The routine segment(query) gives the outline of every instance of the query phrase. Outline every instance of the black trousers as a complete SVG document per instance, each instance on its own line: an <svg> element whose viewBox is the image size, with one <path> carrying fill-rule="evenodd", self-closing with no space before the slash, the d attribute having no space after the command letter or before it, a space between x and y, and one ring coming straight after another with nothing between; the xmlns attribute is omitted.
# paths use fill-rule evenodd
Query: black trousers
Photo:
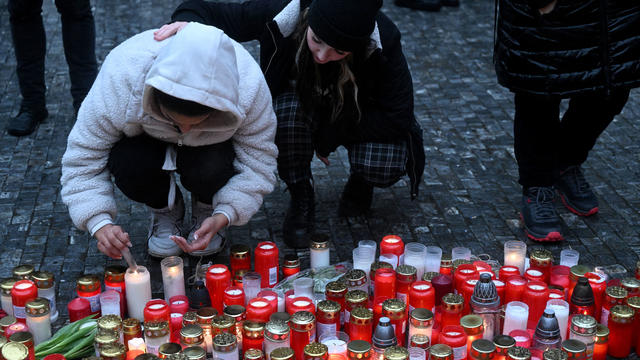
<svg viewBox="0 0 640 360"><path fill-rule="evenodd" d="M235 173L233 162L235 155L231 140L222 143L197 147L179 146L158 140L145 134L131 138L126 137L117 142L111 150L107 166L109 170L115 179L115 183L124 194L131 199L157 209L165 208L168 204L168 198L170 186L170 172L162 169L164 163L167 146L176 146L177 154L176 167L183 185L189 191L201 202L211 204L212 198L217 191L224 186Z"/></svg>
<svg viewBox="0 0 640 360"><path fill-rule="evenodd" d="M46 47L46 37L41 13L43 0L8 0L8 6L12 36L17 62L17 72L22 99L22 105L26 107L43 107L45 103L45 89L44 70ZM56 7L61 16L64 51L69 68L73 106L77 110L93 83L97 74L97 64L95 52L95 24L89 0L55 0Z"/></svg>
<svg viewBox="0 0 640 360"><path fill-rule="evenodd" d="M601 93L594 93L570 98L568 108L561 120L559 119L561 98L520 93L515 93L514 146L515 154L519 169L519 182L524 188L536 186L552 186L556 181L561 171L572 165L580 165L585 161L600 135L612 121L615 116L621 112L628 99L629 89L613 90L608 97Z"/></svg>

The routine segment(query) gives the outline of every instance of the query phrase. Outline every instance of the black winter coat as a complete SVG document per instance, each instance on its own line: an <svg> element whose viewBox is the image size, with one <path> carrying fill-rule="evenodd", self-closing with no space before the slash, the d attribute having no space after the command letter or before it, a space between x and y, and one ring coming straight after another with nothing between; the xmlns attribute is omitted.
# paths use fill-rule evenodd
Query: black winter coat
<svg viewBox="0 0 640 360"><path fill-rule="evenodd" d="M425 157L421 129L415 118L414 111L412 79L401 48L399 31L392 21L380 12L376 18L382 49L378 48L366 59L362 70L357 73L356 83L364 96L358 96L362 116L355 128L341 129L322 139L322 144L315 144L319 154L324 156L344 143L367 142L407 142L409 157L406 170L411 181L411 197L416 198L425 164ZM302 11L310 4L311 0L256 0L239 3L227 3L191 0L181 4L172 15L172 21L194 21L218 27L235 40L241 42L256 40L260 41L260 64L274 99L290 87L289 80L298 46L291 37Z"/></svg>
<svg viewBox="0 0 640 360"><path fill-rule="evenodd" d="M495 47L495 67L499 83L511 90L544 95L555 95L566 97L590 91L600 91L607 93L613 88L623 87L628 89L640 85L640 0L558 0L553 12L541 16L538 10L551 0L498 0L497 41Z"/></svg>

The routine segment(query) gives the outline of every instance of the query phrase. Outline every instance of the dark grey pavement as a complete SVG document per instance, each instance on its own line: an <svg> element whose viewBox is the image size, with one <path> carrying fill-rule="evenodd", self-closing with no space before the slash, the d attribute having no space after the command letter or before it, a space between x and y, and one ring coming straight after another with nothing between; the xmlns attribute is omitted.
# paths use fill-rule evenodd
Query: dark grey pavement
<svg viewBox="0 0 640 360"><path fill-rule="evenodd" d="M329 168L316 159L312 164L316 185L318 230L330 233L332 241L332 261L348 260L357 241L364 239L380 240L386 234L398 234L406 241L440 245L446 252L456 246L468 246L475 254L486 253L501 260L504 240L525 239L519 220L520 189L513 151L512 123L513 109L512 95L496 83L492 62L493 19L494 2L490 0L463 0L459 9L445 8L439 13L418 12L396 7L388 0L383 9L398 25L403 34L403 47L414 78L415 112L424 129L427 163L419 199L410 201L406 179L387 189L376 189L370 216L344 219L336 215L339 197L348 176L348 161L344 148L331 155ZM28 263L53 272L59 281L58 296L61 309L74 295L75 278L84 273L101 273L105 265L115 263L97 251L94 239L73 227L59 193L60 161L74 120L69 89L68 69L63 55L59 17L51 0L45 0L44 13L48 42L46 74L49 117L33 135L20 138L11 137L3 130L9 118L17 113L20 103L5 0L0 1L0 119L0 278L9 276L14 265ZM601 202L599 214L587 219L577 217L557 204L566 226L566 242L546 245L557 257L562 248L571 247L580 251L582 263L601 266L618 264L630 271L634 270L640 249L640 154L639 147L640 91L633 90L628 104L599 140L583 168ZM97 54L100 61L116 45L134 34L164 24L179 1L145 0L94 0L97 35ZM273 240L281 247L281 255L288 251L282 242L281 228L289 197L281 181L275 191L265 198L264 205L247 226L231 228L228 234L232 242L254 245L260 240ZM137 260L157 270L159 264L146 256L147 214L143 206L131 202L118 193L119 216L117 220L132 236ZM154 292L161 292L160 273L153 271ZM228 263L228 251L215 258L217 262ZM300 252L304 264L308 264L308 252ZM252 53L256 54L254 43L249 43ZM191 266L195 259L187 258Z"/></svg>

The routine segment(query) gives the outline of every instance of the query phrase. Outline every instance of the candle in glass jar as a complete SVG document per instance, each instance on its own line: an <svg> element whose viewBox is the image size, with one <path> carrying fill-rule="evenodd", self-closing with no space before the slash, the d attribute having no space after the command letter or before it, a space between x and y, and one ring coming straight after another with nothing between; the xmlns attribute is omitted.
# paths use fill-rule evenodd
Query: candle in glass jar
<svg viewBox="0 0 640 360"><path fill-rule="evenodd" d="M531 335L527 330L523 329L513 329L509 334L509 336L513 338L516 342L516 346L519 347L529 348L531 345Z"/></svg>
<svg viewBox="0 0 640 360"><path fill-rule="evenodd" d="M233 244L230 249L230 265L232 276L235 276L238 270L251 270L251 264L250 249L247 245L241 244Z"/></svg>
<svg viewBox="0 0 640 360"><path fill-rule="evenodd" d="M441 327L442 328L448 325L459 325L460 317L461 319L464 300L462 296L458 294L449 293L442 298Z"/></svg>
<svg viewBox="0 0 640 360"><path fill-rule="evenodd" d="M38 297L46 298L49 302L50 308L50 314L51 322L55 322L58 317L58 312L56 304L56 297L54 277L53 273L46 271L38 271L31 274L32 281L34 281L38 289Z"/></svg>
<svg viewBox="0 0 640 360"><path fill-rule="evenodd" d="M246 316L247 320L250 320L265 323L269 321L270 314L273 313L270 303L267 299L258 297L250 300L249 301L246 311Z"/></svg>
<svg viewBox="0 0 640 360"><path fill-rule="evenodd" d="M189 301L186 295L177 295L172 297L169 300L169 307L170 313L179 313L184 315L188 310L189 312Z"/></svg>
<svg viewBox="0 0 640 360"><path fill-rule="evenodd" d="M285 278L296 274L300 272L300 261L298 256L294 254L287 254L284 258L283 268L282 269L283 275Z"/></svg>
<svg viewBox="0 0 640 360"><path fill-rule="evenodd" d="M626 290L619 286L609 286L606 290L605 298L602 304L600 315L600 323L607 327L610 310L613 306L618 305L624 305L628 294Z"/></svg>
<svg viewBox="0 0 640 360"><path fill-rule="evenodd" d="M33 335L34 344L37 345L51 338L51 324L49 303L47 299L43 298L37 298L26 303L26 323L29 328L29 330Z"/></svg>
<svg viewBox="0 0 640 360"><path fill-rule="evenodd" d="M225 265L219 264L214 264L208 268L206 276L206 285L210 298L212 307L216 309L221 314L223 310L223 297L221 295L227 287L228 288L231 284L231 273Z"/></svg>
<svg viewBox="0 0 640 360"><path fill-rule="evenodd" d="M304 355L304 347L315 340L315 317L312 313L305 311L299 311L292 315L290 322L291 333L290 338L290 346L294 351L295 355L295 359L303 359Z"/></svg>
<svg viewBox="0 0 640 360"><path fill-rule="evenodd" d="M395 282L396 284L396 293L394 296L408 304L409 298L410 288L412 284L416 281L417 277L416 268L410 265L401 265L397 267L395 274L396 276ZM375 298L375 291L374 296Z"/></svg>
<svg viewBox="0 0 640 360"><path fill-rule="evenodd" d="M385 300L382 307L383 312L382 315L389 318L393 327L395 328L395 333L398 340L398 345L404 346L406 342L407 312L406 308L406 304L399 299L391 298L392 299Z"/></svg>
<svg viewBox="0 0 640 360"><path fill-rule="evenodd" d="M552 252L546 249L539 248L537 249L533 249L530 254L530 267L539 271L543 274L541 282L542 281L548 284L550 279L551 268L553 264L553 257Z"/></svg>
<svg viewBox="0 0 640 360"><path fill-rule="evenodd" d="M240 305L245 306L245 297L243 289L239 287L234 286L230 286L225 289L223 295L223 307L225 308L231 305Z"/></svg>
<svg viewBox="0 0 640 360"><path fill-rule="evenodd" d="M89 301L83 298L75 298L68 303L67 306L69 317L70 322L74 322L82 319L90 315L91 315L91 310Z"/></svg>
<svg viewBox="0 0 640 360"><path fill-rule="evenodd" d="M592 289L594 300L594 317L597 317L601 313L602 309L602 304L607 286L606 281L606 275L594 272L589 272L585 274L585 275Z"/></svg>
<svg viewBox="0 0 640 360"><path fill-rule="evenodd" d="M101 314L102 316L107 315L116 315L120 316L121 312L120 311L120 301L121 295L119 292L112 290L106 290L100 294L100 302Z"/></svg>
<svg viewBox="0 0 640 360"><path fill-rule="evenodd" d="M544 282L544 276L543 272L538 269L534 268L530 268L525 271L524 277L528 280L526 281L535 281Z"/></svg>
<svg viewBox="0 0 640 360"><path fill-rule="evenodd" d="M509 335L513 330L518 329L526 329L529 316L529 308L527 304L523 302L516 301L512 301L506 305L504 325L502 334Z"/></svg>
<svg viewBox="0 0 640 360"><path fill-rule="evenodd" d="M373 330L373 315L372 311L360 306L353 308L350 315L349 332L349 338L352 340L363 340L371 343L371 338Z"/></svg>
<svg viewBox="0 0 640 360"><path fill-rule="evenodd" d="M398 263L394 264L394 268L399 264L403 263L404 246L404 242L402 240L400 236L394 235L388 235L383 237L380 246L380 254L392 254L398 257Z"/></svg>
<svg viewBox="0 0 640 360"><path fill-rule="evenodd" d="M34 282L27 280L19 280L14 284L11 292L13 308L13 315L17 320L17 321L22 323L26 323L26 313L25 309L26 303L37 298L37 288Z"/></svg>
<svg viewBox="0 0 640 360"><path fill-rule="evenodd" d="M434 319L433 312L427 309L423 308L417 308L410 311L409 318L409 333L408 337L409 339L416 335L424 335L431 339L432 335L432 330Z"/></svg>
<svg viewBox="0 0 640 360"><path fill-rule="evenodd" d="M545 283L537 281L532 281L527 284L523 293L523 299L529 306L529 318L527 328L535 329L537 324L545 309L548 299L549 289Z"/></svg>
<svg viewBox="0 0 640 360"><path fill-rule="evenodd" d="M163 259L160 264L161 265L162 279L163 283L165 300L168 301L172 296L179 295L185 295L184 275L182 258L177 256L170 256Z"/></svg>
<svg viewBox="0 0 640 360"><path fill-rule="evenodd" d="M453 292L453 278L449 275L440 275L432 278L431 284L435 292L435 306L439 306L441 303L442 297L449 293Z"/></svg>
<svg viewBox="0 0 640 360"><path fill-rule="evenodd" d="M248 272L242 277L243 281L242 286L245 296L245 306L248 304L249 300L255 298L261 289L261 284L262 282L260 273L254 272Z"/></svg>
<svg viewBox="0 0 640 360"><path fill-rule="evenodd" d="M515 266L509 265L504 265L506 266L502 266L499 270L499 274L498 278L501 280L506 281L510 276L519 275L520 275L519 268Z"/></svg>
<svg viewBox="0 0 640 360"><path fill-rule="evenodd" d="M163 321L170 322L170 313L168 304L164 300L160 299L152 299L146 303L143 310L143 314L144 322L159 321Z"/></svg>
<svg viewBox="0 0 640 360"><path fill-rule="evenodd" d="M516 346L516 342L514 338L508 335L497 335L493 340L494 346L495 344L496 350L494 360L505 360L507 355L508 349L512 347Z"/></svg>
<svg viewBox="0 0 640 360"><path fill-rule="evenodd" d="M126 270L125 266L113 265L105 267L104 278L105 291L112 290L118 292L120 296L119 304L120 306L120 316L124 317L127 309L126 300L126 295L125 276Z"/></svg>
<svg viewBox="0 0 640 360"><path fill-rule="evenodd" d="M594 300L594 295L591 287L588 280L584 277L581 277L574 288L570 300L570 314L580 314L593 316L595 315Z"/></svg>
<svg viewBox="0 0 640 360"><path fill-rule="evenodd" d="M312 235L310 243L310 268L315 271L323 267L326 267L330 265L330 260L329 237L325 234L319 234L317 233Z"/></svg>
<svg viewBox="0 0 640 360"><path fill-rule="evenodd" d="M296 297L292 299L291 304L287 311L291 315L297 312L302 311L306 311L310 312L315 315L315 306L312 299L305 297Z"/></svg>
<svg viewBox="0 0 640 360"><path fill-rule="evenodd" d="M475 340L482 339L483 337L484 328L483 324L484 322L482 317L477 315L471 314L473 315L466 315L461 318L460 323L462 327L467 338L467 353L470 353L472 349L472 344ZM493 343L490 344L493 346Z"/></svg>
<svg viewBox="0 0 640 360"><path fill-rule="evenodd" d="M442 255L442 249L437 246L426 246L426 256L424 266L424 272L440 272L440 267Z"/></svg>
<svg viewBox="0 0 640 360"><path fill-rule="evenodd" d="M625 358L631 353L632 339L632 329L634 312L628 305L616 305L611 310L609 316L608 327L610 332L609 337L608 355L617 358Z"/></svg>
<svg viewBox="0 0 640 360"><path fill-rule="evenodd" d="M554 310L558 323L560 331L561 338L563 341L567 339L568 324L569 310L570 306L567 302L561 299L551 299L547 301L547 307L545 308Z"/></svg>
<svg viewBox="0 0 640 360"><path fill-rule="evenodd" d="M439 342L446 345L450 346L453 350L454 360L461 360L467 358L467 337L464 332L464 329L459 325L448 325L444 326L439 336Z"/></svg>
<svg viewBox="0 0 640 360"><path fill-rule="evenodd" d="M279 262L278 253L278 249L275 243L268 241L258 243L254 256L255 271L261 275L261 288L273 287L278 281Z"/></svg>
<svg viewBox="0 0 640 360"><path fill-rule="evenodd" d="M144 320L144 308L146 304L151 298L150 274L144 266L138 266L136 269L128 268L125 274L126 295L128 312L129 316L142 321Z"/></svg>
<svg viewBox="0 0 640 360"><path fill-rule="evenodd" d="M511 276L506 280L505 291L505 296L504 303L508 303L512 301L519 301L523 300L523 294L526 288L527 280L523 277L519 275Z"/></svg>
<svg viewBox="0 0 640 360"><path fill-rule="evenodd" d="M601 324L598 324L596 330L596 340L594 346L593 360L606 360L608 349L608 344L610 331L607 327ZM632 346L634 340L632 338ZM638 351L637 348L636 346L636 351Z"/></svg>
<svg viewBox="0 0 640 360"><path fill-rule="evenodd" d="M569 340L578 340L586 346L586 354L588 359L592 359L595 339L597 323L593 317L589 315L578 314L570 318L570 327ZM570 341L566 339L563 343L563 348L565 342Z"/></svg>
<svg viewBox="0 0 640 360"><path fill-rule="evenodd" d="M92 314L99 315L100 313L100 303L99 298L101 290L101 283L99 277L95 275L84 275L77 279L76 285L77 295L88 300L91 305L91 310Z"/></svg>
<svg viewBox="0 0 640 360"><path fill-rule="evenodd" d="M8 316L13 316L13 307L11 293L13 286L18 280L15 278L9 278L0 280L0 288L2 292L1 299L2 308Z"/></svg>
<svg viewBox="0 0 640 360"><path fill-rule="evenodd" d="M328 282L325 288L325 295L326 299L336 302L340 304L340 323L343 324L345 323L345 316L344 312L346 308L346 302L345 297L347 292L347 288L345 283L336 281Z"/></svg>
<svg viewBox="0 0 640 360"><path fill-rule="evenodd" d="M278 311L278 296L276 292L270 289L263 289L258 293L258 297L264 298L264 299L268 300L271 307L272 314Z"/></svg>
<svg viewBox="0 0 640 360"><path fill-rule="evenodd" d="M474 265L470 264L463 264L458 266L455 270L453 282L455 290L458 294L462 294L462 289L467 280L479 280L479 273Z"/></svg>
<svg viewBox="0 0 640 360"><path fill-rule="evenodd" d="M424 281L417 281L411 284L409 294L409 309L410 311L417 308L421 308L429 310L434 313L435 309L435 295L436 293L431 283Z"/></svg>
<svg viewBox="0 0 640 360"><path fill-rule="evenodd" d="M504 265L508 265L517 267L521 275L524 273L525 260L527 247L525 243L521 241L514 240L504 242Z"/></svg>
<svg viewBox="0 0 640 360"><path fill-rule="evenodd" d="M316 321L317 331L317 337L320 338L324 334L334 334L341 329L341 321L340 317L341 311L341 305L335 301L327 300L323 300L317 303Z"/></svg>
<svg viewBox="0 0 640 360"><path fill-rule="evenodd" d="M382 297L395 298L396 296L396 273L393 269L381 268L376 271L375 279L374 292L374 298Z"/></svg>

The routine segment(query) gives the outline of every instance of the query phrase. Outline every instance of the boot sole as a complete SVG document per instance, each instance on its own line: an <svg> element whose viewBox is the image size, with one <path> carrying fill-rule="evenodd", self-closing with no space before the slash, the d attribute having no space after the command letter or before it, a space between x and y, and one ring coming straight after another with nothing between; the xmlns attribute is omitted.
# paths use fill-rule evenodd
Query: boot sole
<svg viewBox="0 0 640 360"><path fill-rule="evenodd" d="M564 240L563 236L560 232L554 231L549 233L545 235L533 233L530 229L528 229L524 220L522 214L520 214L520 218L524 228L524 231L527 237L535 241L542 242L558 242Z"/></svg>
<svg viewBox="0 0 640 360"><path fill-rule="evenodd" d="M587 217L587 216L591 216L595 214L599 211L599 207L595 207L589 210L583 211L578 209L569 202L567 198L563 193L558 190L559 191L557 191L560 196L562 202L567 209L577 215Z"/></svg>

